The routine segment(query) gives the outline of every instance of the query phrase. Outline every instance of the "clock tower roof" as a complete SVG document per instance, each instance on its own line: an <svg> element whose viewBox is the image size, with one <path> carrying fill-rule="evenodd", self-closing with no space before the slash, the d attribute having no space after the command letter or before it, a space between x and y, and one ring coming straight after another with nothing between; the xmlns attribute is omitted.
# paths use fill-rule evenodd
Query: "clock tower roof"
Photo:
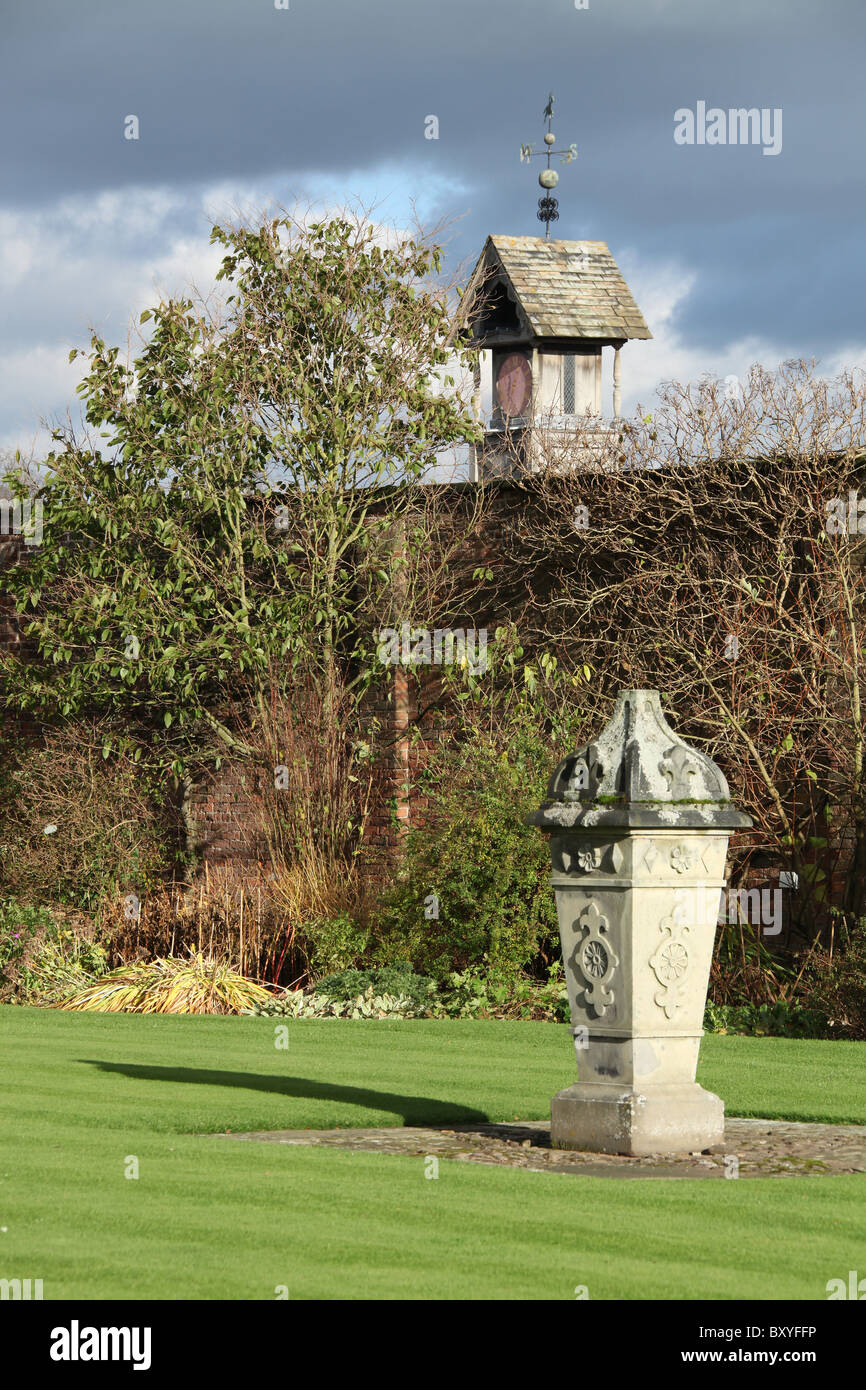
<svg viewBox="0 0 866 1390"><path fill-rule="evenodd" d="M464 295L464 314L479 346L523 342L591 340L596 343L622 343L630 339L650 339L652 335L606 243L600 241L550 240L541 237L492 235L488 238Z"/></svg>

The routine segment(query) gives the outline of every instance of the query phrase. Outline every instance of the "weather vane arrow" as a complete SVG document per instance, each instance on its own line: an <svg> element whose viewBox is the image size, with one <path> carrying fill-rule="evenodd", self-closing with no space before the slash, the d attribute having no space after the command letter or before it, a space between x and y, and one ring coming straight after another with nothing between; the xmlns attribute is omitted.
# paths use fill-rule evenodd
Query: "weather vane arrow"
<svg viewBox="0 0 866 1390"><path fill-rule="evenodd" d="M539 184L546 192L539 200L538 219L546 224L545 238L549 238L549 226L551 221L558 220L558 200L550 195L550 191L558 185L559 175L551 166L551 157L560 155L562 163L569 163L577 158L577 146L573 143L563 150L554 149L556 138L551 129L554 104L554 95L550 93L542 116L547 122L547 130L543 137L545 149L536 151L534 145L520 144L520 162L528 162L537 155L546 158L547 165L539 175Z"/></svg>

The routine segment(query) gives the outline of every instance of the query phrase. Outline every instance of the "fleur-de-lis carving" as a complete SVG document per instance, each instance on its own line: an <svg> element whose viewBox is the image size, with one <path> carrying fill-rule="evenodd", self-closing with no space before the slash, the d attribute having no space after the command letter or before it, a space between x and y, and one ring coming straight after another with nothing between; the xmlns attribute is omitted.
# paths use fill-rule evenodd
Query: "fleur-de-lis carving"
<svg viewBox="0 0 866 1390"><path fill-rule="evenodd" d="M688 800L692 794L692 785L690 779L696 776L699 771L698 762L688 748L678 745L674 745L666 751L659 765L659 770L668 782L668 790L672 800Z"/></svg>

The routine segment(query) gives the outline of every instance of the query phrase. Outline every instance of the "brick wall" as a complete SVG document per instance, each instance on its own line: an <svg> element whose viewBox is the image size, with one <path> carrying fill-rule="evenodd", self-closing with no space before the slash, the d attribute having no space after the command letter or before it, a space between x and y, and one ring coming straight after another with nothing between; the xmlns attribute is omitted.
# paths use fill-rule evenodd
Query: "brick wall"
<svg viewBox="0 0 866 1390"><path fill-rule="evenodd" d="M381 720L383 747L374 765L374 793L367 830L367 843L386 853L395 850L406 827L421 823L429 805L418 785L421 773L455 738L453 713L438 703L441 690L437 668L421 668L416 674L398 666L387 673L369 704L369 720ZM254 774L247 768L229 765L201 781L194 798L195 814L205 862L209 865L235 865L257 879L266 849L257 833L259 797ZM469 566L490 564L494 567L501 552L506 513L522 504L514 488L506 484L497 491L483 525L469 543ZM490 633L518 607L523 576L515 572L491 594L477 594L473 613L455 611L448 625L455 627L487 627ZM22 651L32 660L34 654L22 641L18 623L7 602L0 606L0 649ZM0 564L26 563L28 552L20 537L1 537ZM753 869L750 884L772 887L779 881L777 868ZM12 720L13 737L37 737L39 728L30 717ZM833 896L845 885L845 851L832 878ZM743 839L735 839L731 848L736 851ZM551 750L551 765L558 756ZM6 733L11 726L6 716Z"/></svg>

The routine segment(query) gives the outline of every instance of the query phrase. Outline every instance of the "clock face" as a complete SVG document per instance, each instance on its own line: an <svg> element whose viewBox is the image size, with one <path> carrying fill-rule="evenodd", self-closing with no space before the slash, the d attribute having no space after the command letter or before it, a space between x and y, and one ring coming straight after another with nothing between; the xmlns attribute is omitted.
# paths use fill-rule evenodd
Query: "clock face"
<svg viewBox="0 0 866 1390"><path fill-rule="evenodd" d="M522 416L529 406L532 389L532 376L530 363L522 353L512 353L506 357L500 365L496 380L497 394L499 405L504 414L509 417Z"/></svg>

